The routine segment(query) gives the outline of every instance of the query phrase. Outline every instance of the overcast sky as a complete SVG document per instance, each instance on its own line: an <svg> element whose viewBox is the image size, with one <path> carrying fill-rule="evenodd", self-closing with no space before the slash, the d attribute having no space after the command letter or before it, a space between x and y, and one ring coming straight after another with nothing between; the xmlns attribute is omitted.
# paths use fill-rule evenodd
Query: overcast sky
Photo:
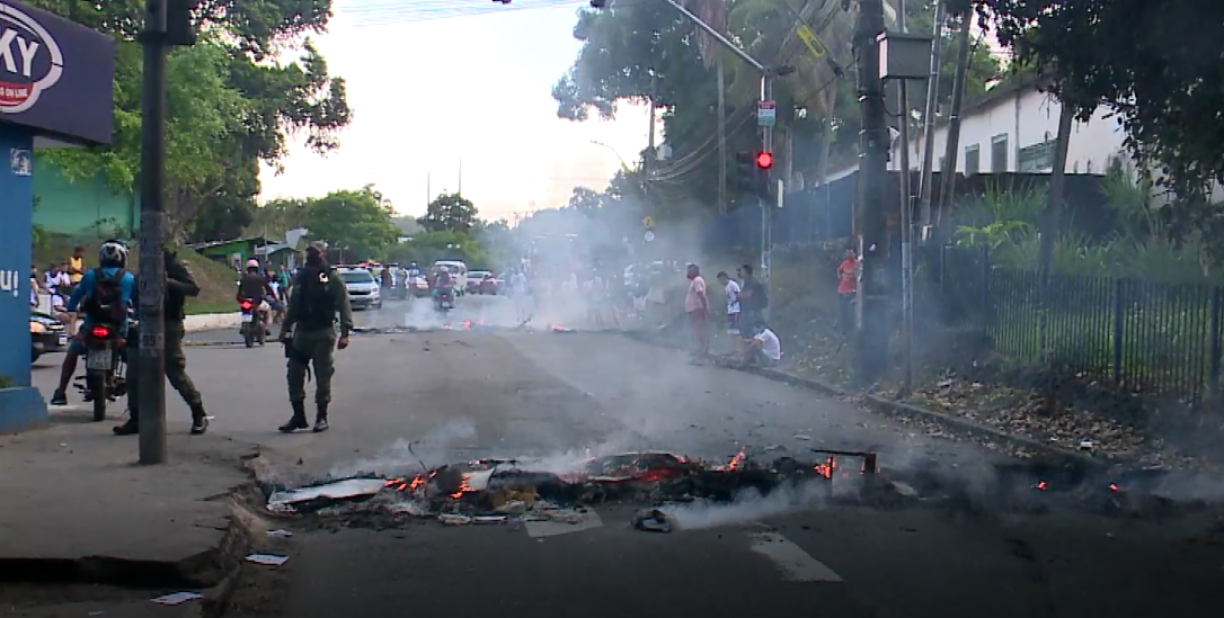
<svg viewBox="0 0 1224 618"><path fill-rule="evenodd" d="M333 74L346 78L355 120L341 136L342 149L324 159L296 145L278 177L265 169L262 198L319 196L336 189L357 188L373 182L403 214L423 215L429 191L458 190L462 159L462 193L476 203L483 219L513 218L515 212L564 205L575 185L601 189L620 164L612 150L589 143L600 140L631 162L646 143L649 119L644 109L623 106L617 121L575 123L558 119L550 87L569 68L581 45L572 36L576 11L586 0L514 0L509 8L489 0L339 0L329 33L315 39Z"/></svg>

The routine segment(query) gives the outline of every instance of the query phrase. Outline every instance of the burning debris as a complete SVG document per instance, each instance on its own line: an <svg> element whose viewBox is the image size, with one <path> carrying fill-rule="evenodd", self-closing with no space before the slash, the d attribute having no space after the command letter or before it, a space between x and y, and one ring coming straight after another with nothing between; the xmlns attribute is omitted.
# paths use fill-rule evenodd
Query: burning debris
<svg viewBox="0 0 1224 618"><path fill-rule="evenodd" d="M865 463L854 476L875 475L875 454L840 451L819 451L824 456L817 462L804 462L792 457L781 457L765 465L752 461L742 450L725 463L715 464L663 452L639 452L590 458L575 470L563 473L533 470L516 460L487 459L440 466L412 476L385 478L352 478L299 489L273 492L268 503L269 510L280 513L332 513L359 503L361 509L375 509L392 514L434 518L446 525L465 525L524 522L531 534L534 524L582 526L598 520L588 506L608 502L646 503L658 506L677 503L730 502L746 490L761 495L801 485L818 484L822 496L832 496L833 478L842 470L836 456L862 457ZM642 530L667 532L679 528L676 519L657 507L641 512L633 525ZM551 533L539 529L540 536Z"/></svg>

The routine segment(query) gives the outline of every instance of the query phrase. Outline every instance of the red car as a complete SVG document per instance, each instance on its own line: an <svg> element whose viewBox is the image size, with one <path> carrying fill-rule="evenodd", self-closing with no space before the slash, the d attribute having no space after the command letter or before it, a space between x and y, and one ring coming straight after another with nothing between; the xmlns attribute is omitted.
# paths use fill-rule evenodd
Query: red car
<svg viewBox="0 0 1224 618"><path fill-rule="evenodd" d="M500 281L490 271L469 271L468 274L467 284L468 292L483 295L495 295L499 293L502 286Z"/></svg>

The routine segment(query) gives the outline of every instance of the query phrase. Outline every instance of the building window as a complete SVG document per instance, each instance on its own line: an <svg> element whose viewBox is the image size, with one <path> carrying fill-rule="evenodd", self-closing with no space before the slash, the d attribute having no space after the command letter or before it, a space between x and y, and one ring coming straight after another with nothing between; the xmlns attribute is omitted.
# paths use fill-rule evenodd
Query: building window
<svg viewBox="0 0 1224 618"><path fill-rule="evenodd" d="M1030 173L1051 171L1053 166L1054 147L1055 141L1046 141L1019 149L1018 166L1018 171L1022 173Z"/></svg>
<svg viewBox="0 0 1224 618"><path fill-rule="evenodd" d="M965 174L969 175L978 174L980 167L980 146L976 144L965 148Z"/></svg>
<svg viewBox="0 0 1224 618"><path fill-rule="evenodd" d="M1008 171L1008 138L1007 134L1002 134L992 137L991 152L991 167L992 173L1004 173Z"/></svg>

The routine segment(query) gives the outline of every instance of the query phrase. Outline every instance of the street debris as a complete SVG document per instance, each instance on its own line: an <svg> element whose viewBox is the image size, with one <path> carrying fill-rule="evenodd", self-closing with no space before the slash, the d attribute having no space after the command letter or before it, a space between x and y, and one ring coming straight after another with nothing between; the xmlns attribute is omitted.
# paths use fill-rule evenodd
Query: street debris
<svg viewBox="0 0 1224 618"><path fill-rule="evenodd" d="M254 553L245 557L245 561L266 566L280 566L284 564L289 560L288 556L277 555L273 554Z"/></svg>
<svg viewBox="0 0 1224 618"><path fill-rule="evenodd" d="M642 531L667 533L673 531L676 527L673 520L670 516L658 509L645 509L637 513L634 518L632 524L634 528Z"/></svg>
<svg viewBox="0 0 1224 618"><path fill-rule="evenodd" d="M151 599L151 602L167 606L176 606L184 603L190 601L202 599L203 595L193 592L178 592Z"/></svg>
<svg viewBox="0 0 1224 618"><path fill-rule="evenodd" d="M359 511L436 520L446 526L514 524L514 529L525 528L531 537L546 537L603 525L590 506L613 502L660 506L673 503L730 502L747 490L761 496L802 483L815 483L824 488L820 493L831 497L835 472L861 486L863 477L876 474L875 454L849 451L819 451L819 457L809 463L786 455L764 464L751 460L743 450L724 463L713 463L664 452L648 451L593 457L562 473L532 468L532 463L501 459L489 459L437 466L409 476L383 477L367 476L342 479L294 489L280 489L270 492L267 509L277 513L339 515ZM640 530L671 531L678 528L675 519L654 508L633 525ZM849 466L843 471L837 457L862 459L862 467Z"/></svg>
<svg viewBox="0 0 1224 618"><path fill-rule="evenodd" d="M292 537L293 533L287 530L279 529L275 530L271 530L267 531L266 535L270 538L279 538L283 539Z"/></svg>

